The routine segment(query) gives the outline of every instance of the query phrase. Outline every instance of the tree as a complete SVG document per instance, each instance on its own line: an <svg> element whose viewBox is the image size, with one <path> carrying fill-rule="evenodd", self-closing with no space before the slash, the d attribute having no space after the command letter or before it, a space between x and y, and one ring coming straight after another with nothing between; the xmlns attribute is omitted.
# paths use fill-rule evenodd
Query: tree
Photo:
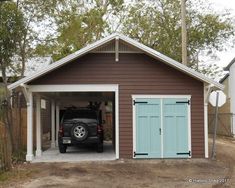
<svg viewBox="0 0 235 188"><path fill-rule="evenodd" d="M41 33L45 33L42 35L48 35L46 28L50 28L51 22L49 18L50 12L49 13L50 8L47 7L49 7L53 8L58 2L54 0L50 1L42 0L43 1L27 0L17 0L16 3L18 10L19 11L23 13L25 26L24 30L20 33L17 47L16 52L16 57L17 61L14 63L18 62L18 66L12 67L13 71L18 75L20 75L21 78L24 77L25 67L26 61L35 56L34 51L35 45L37 45L41 43ZM44 21L47 20L46 22ZM37 29L40 28L42 29Z"/></svg>
<svg viewBox="0 0 235 188"><path fill-rule="evenodd" d="M12 59L13 57L16 53L17 46L20 37L25 28L23 15L17 8L16 4L12 2L1 2L0 5L0 67L2 74L2 75L3 82L6 88L7 84L7 74L6 76L7 69L12 63ZM5 91L7 92L7 87Z"/></svg>
<svg viewBox="0 0 235 188"><path fill-rule="evenodd" d="M74 0L64 1L66 0L50 1L43 0L32 9L36 9L43 14L53 30L50 34L45 34L44 38L36 41L36 48L33 52L40 55L52 55L53 59L57 60L68 55L114 31L119 31L160 52L180 62L182 61L181 56L181 31L180 0L157 0L153 1L141 0L136 3L122 0L105 0L101 1L97 0L78 1ZM188 66L200 70L197 65L202 63L197 60L202 51L207 51L210 56L213 51L225 49L224 42L234 36L234 27L231 16L227 13L223 14L219 14L210 9L204 1L198 0L198 1L186 0L187 12L187 20L188 46ZM31 0L23 0L28 1L36 2ZM34 19L34 23L38 21Z"/></svg>
<svg viewBox="0 0 235 188"><path fill-rule="evenodd" d="M180 7L180 0L158 0L148 4L144 1L140 1L129 8L126 18L123 23L122 32L152 48L180 62L182 61L181 56L181 30ZM208 8L204 2L188 0L187 3L187 22L188 44L188 62L190 67L196 67L197 61L198 60L197 55L204 50L210 51L217 50L222 50L224 46L224 42L234 36L234 26L230 14L218 14Z"/></svg>
<svg viewBox="0 0 235 188"><path fill-rule="evenodd" d="M17 7L16 3L10 2L0 2L0 67L2 75L3 84L4 84L4 95L5 100L4 105L5 108L4 113L4 123L6 128L7 138L7 142L5 146L8 148L7 151L8 159L6 164L8 165L7 168L10 168L11 161L12 147L13 140L12 129L12 122L11 107L6 104L10 104L10 95L7 88L8 82L7 72L12 63L12 59L15 55L21 32L24 32L25 27L24 22L23 14L17 8ZM4 104L1 104L1 109L3 105Z"/></svg>
<svg viewBox="0 0 235 188"><path fill-rule="evenodd" d="M39 44L35 51L38 54L52 54L55 61L78 50L90 43L95 41L103 37L107 33L111 33L111 28L109 22L110 17L118 13L122 8L123 4L123 0L106 0L102 1L96 0L90 0L89 3L80 2L72 0L64 4L63 0L58 3L60 4L54 4L54 7L50 15L55 22L56 26L56 33L54 33L54 36L48 36L44 42L44 44Z"/></svg>

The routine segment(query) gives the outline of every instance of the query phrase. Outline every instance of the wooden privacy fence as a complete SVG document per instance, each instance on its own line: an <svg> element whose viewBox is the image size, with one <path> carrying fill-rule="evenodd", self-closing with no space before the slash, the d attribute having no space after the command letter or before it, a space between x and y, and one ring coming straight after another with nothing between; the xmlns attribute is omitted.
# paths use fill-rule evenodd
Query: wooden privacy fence
<svg viewBox="0 0 235 188"><path fill-rule="evenodd" d="M217 133L218 135L227 136L233 136L234 132L233 134L233 118L235 118L235 115L231 113L219 113L218 116L218 124ZM215 116L214 114L209 114L208 118L209 132L209 133L213 134L214 130L214 126Z"/></svg>
<svg viewBox="0 0 235 188"><path fill-rule="evenodd" d="M23 108L14 108L13 107L12 112L13 132L13 136L14 140L13 145L14 143L14 148L26 149L27 139L27 109Z"/></svg>
<svg viewBox="0 0 235 188"><path fill-rule="evenodd" d="M106 115L106 121L103 128L104 128L104 139L107 140L111 140L113 136L113 128L114 130L113 125L113 118L112 113L108 113L104 114Z"/></svg>
<svg viewBox="0 0 235 188"><path fill-rule="evenodd" d="M12 164L8 164L10 163L9 156L9 152L8 152L9 147L7 143L8 143L7 139L7 135L6 131L5 126L1 121L0 123L0 171L2 171L7 170L5 169L11 165Z"/></svg>
<svg viewBox="0 0 235 188"><path fill-rule="evenodd" d="M26 135L27 133L27 109L13 108L12 111L12 125L11 125L13 141L12 145L12 149L17 153L22 153L20 152L26 149L27 139ZM1 121L0 122L0 171L8 170L7 169L7 167L11 166L11 164L7 164L11 162L11 158L9 161L9 149L11 148L9 145L9 141L7 136L8 136L5 124Z"/></svg>

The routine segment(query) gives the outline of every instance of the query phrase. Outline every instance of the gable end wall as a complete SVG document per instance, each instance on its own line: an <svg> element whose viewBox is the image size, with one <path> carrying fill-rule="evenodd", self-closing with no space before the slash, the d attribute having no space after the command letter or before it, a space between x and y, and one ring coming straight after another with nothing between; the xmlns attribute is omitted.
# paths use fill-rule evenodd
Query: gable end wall
<svg viewBox="0 0 235 188"><path fill-rule="evenodd" d="M137 94L154 95L191 95L191 117L192 158L204 158L204 125L203 90L203 83L197 80L146 55L142 54L120 54L120 58L119 62L115 62L115 54L88 54L44 76L33 81L29 84L39 85L48 84L119 84L119 102L120 146L120 158L132 158L132 152L133 148L132 141L132 100L131 95Z"/></svg>

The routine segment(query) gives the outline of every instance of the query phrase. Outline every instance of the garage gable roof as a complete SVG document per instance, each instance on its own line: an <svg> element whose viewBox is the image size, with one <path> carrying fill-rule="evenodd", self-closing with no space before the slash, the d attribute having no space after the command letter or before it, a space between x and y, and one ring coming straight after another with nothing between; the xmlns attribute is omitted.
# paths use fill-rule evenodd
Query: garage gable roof
<svg viewBox="0 0 235 188"><path fill-rule="evenodd" d="M13 83L7 87L11 90L16 88L22 84L26 84L31 81L44 75L60 67L93 50L113 40L118 39L122 40L127 43L141 50L152 57L159 60L176 69L194 78L206 83L211 84L215 87L219 89L223 89L224 87L223 85L219 83L188 67L152 49L130 38L118 33L115 33L89 45L63 58L41 70L33 74L21 79L14 83Z"/></svg>

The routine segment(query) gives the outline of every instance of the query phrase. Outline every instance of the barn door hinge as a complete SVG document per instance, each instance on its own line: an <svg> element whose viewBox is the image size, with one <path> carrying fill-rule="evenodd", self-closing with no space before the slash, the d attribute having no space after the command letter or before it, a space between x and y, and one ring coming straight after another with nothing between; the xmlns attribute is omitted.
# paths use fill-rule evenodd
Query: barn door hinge
<svg viewBox="0 0 235 188"><path fill-rule="evenodd" d="M136 157L138 155L148 155L148 153L138 153L134 152L134 157Z"/></svg>
<svg viewBox="0 0 235 188"><path fill-rule="evenodd" d="M190 105L190 100L186 101L176 101L177 104L183 104L188 103L186 104Z"/></svg>
<svg viewBox="0 0 235 188"><path fill-rule="evenodd" d="M143 102L145 101L140 102L133 100L133 105L138 104L147 104L149 102Z"/></svg>
<svg viewBox="0 0 235 188"><path fill-rule="evenodd" d="M183 152L175 153L178 155L187 155L191 156L191 151L187 152Z"/></svg>

